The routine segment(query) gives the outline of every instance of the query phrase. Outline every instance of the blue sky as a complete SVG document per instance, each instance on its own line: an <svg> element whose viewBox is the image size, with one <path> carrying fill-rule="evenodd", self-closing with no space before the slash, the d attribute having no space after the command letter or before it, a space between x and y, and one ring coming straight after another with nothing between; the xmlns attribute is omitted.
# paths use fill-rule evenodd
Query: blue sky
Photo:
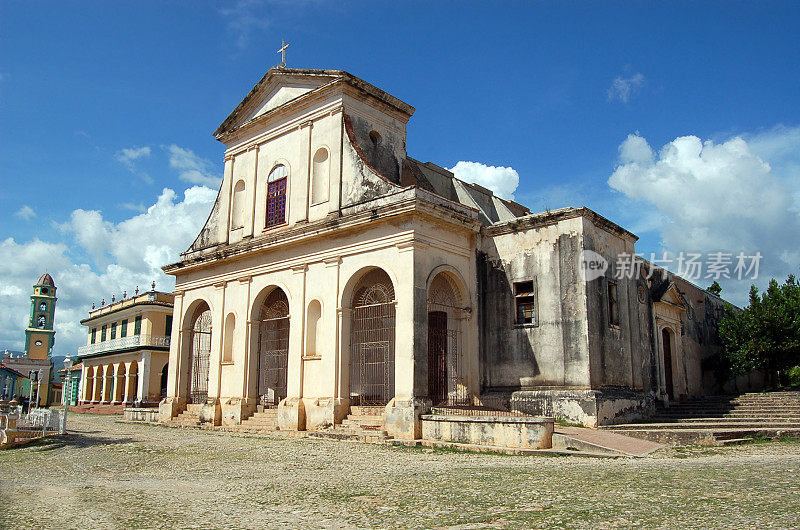
<svg viewBox="0 0 800 530"><path fill-rule="evenodd" d="M535 211L585 204L640 235L637 251L753 251L764 245L764 270L779 277L798 270L800 144L800 4L785 2L600 3L564 2L249 2L5 2L0 9L0 220L0 347L20 347L30 285L44 268L63 276L58 322L63 332L55 350L73 348L82 332L76 323L92 302L155 277L165 289L172 287L158 272L158 260L171 261L200 227L212 195L207 190L221 174L223 146L210 135L266 70L277 63L281 37L289 42L287 66L345 69L417 107L408 127L408 153L416 158L453 168L459 160L513 169L520 178L514 197ZM156 219L169 215L186 215L165 240L159 239ZM732 299L741 303L750 282L722 282ZM144 259L136 252L155 240Z"/></svg>

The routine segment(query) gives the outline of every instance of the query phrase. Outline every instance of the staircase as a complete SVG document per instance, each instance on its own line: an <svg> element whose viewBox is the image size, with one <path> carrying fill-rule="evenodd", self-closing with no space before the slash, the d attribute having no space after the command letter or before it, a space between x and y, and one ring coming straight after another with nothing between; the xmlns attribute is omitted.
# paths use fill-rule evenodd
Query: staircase
<svg viewBox="0 0 800 530"><path fill-rule="evenodd" d="M261 433L278 430L277 415L277 408L272 408L257 412L238 425L228 426L224 430L236 432Z"/></svg>
<svg viewBox="0 0 800 530"><path fill-rule="evenodd" d="M202 424L200 416L194 411L188 409L171 420L169 421L169 425L177 427L182 427L186 428L195 427L200 427Z"/></svg>
<svg viewBox="0 0 800 530"><path fill-rule="evenodd" d="M329 438L367 442L381 441L390 439L385 428L385 411L383 406L351 406L349 415L343 419L342 423L327 431L308 432L308 436L312 437Z"/></svg>
<svg viewBox="0 0 800 530"><path fill-rule="evenodd" d="M70 412L88 413L97 414L123 414L126 407L125 405L95 404L85 404L81 405L72 405L68 408Z"/></svg>
<svg viewBox="0 0 800 530"><path fill-rule="evenodd" d="M800 438L800 391L778 391L759 393L749 393L736 396L715 396L657 407L655 415L637 423L606 426L601 428L631 436L674 445L725 445L750 441L755 437L776 438L787 436Z"/></svg>

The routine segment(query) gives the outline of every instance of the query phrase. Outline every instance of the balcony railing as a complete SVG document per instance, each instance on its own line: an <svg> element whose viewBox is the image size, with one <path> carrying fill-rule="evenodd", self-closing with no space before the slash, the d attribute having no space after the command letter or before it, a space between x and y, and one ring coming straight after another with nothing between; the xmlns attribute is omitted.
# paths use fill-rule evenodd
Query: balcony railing
<svg viewBox="0 0 800 530"><path fill-rule="evenodd" d="M78 356L84 356L104 352L129 349L136 347L170 347L170 336L138 335L125 337L108 340L84 346L78 347Z"/></svg>

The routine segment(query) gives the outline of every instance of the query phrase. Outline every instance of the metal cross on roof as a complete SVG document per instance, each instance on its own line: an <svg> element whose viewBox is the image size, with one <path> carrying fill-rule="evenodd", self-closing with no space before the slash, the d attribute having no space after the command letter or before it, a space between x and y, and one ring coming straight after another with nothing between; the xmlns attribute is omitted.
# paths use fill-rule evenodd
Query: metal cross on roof
<svg viewBox="0 0 800 530"><path fill-rule="evenodd" d="M285 58L286 50L289 46L288 42L287 44L282 38L282 47L275 53L280 53L281 55L281 61L279 65L278 64L279 68L283 68L287 65L286 64Z"/></svg>

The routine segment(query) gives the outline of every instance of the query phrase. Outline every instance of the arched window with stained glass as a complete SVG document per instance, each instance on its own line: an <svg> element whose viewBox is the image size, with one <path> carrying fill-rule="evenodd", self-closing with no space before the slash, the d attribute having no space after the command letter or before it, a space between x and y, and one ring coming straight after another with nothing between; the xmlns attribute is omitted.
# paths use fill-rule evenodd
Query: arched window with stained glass
<svg viewBox="0 0 800 530"><path fill-rule="evenodd" d="M268 179L266 228L282 225L286 223L286 199L288 170L285 165L279 164L274 167L270 173Z"/></svg>

